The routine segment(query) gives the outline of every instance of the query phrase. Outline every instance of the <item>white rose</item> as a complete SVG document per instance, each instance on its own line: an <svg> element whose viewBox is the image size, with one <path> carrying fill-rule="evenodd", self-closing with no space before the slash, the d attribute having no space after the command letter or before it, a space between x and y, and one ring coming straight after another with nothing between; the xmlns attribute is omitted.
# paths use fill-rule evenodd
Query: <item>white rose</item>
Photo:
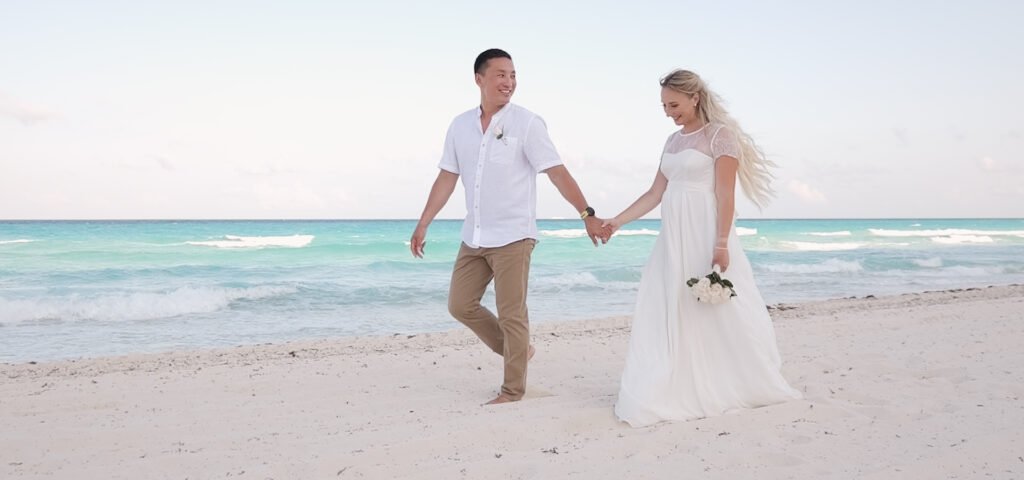
<svg viewBox="0 0 1024 480"><path fill-rule="evenodd" d="M727 290L721 284L715 283L710 288L710 302L713 304L717 304L724 303L727 297L723 296Z"/></svg>

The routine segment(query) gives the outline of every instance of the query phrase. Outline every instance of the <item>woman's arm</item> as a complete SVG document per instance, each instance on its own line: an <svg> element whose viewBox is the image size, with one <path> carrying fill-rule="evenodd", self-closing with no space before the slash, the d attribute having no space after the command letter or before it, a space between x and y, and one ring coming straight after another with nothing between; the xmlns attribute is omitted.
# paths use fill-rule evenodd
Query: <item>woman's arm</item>
<svg viewBox="0 0 1024 480"><path fill-rule="evenodd" d="M715 163L715 190L717 209L716 234L712 265L718 264L723 272L728 268L729 262L728 239L732 229L735 210L735 184L739 164L737 159L731 156L720 156Z"/></svg>
<svg viewBox="0 0 1024 480"><path fill-rule="evenodd" d="M651 187L634 202L622 212L615 217L606 221L603 226L610 229L609 235L613 233L622 226L639 218L648 213L660 204L668 183L667 179L659 170Z"/></svg>

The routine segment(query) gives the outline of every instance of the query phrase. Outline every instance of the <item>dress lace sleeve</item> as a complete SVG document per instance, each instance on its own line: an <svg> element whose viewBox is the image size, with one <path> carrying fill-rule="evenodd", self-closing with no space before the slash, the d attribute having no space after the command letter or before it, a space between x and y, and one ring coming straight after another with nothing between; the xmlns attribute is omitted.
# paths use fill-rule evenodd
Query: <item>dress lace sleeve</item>
<svg viewBox="0 0 1024 480"><path fill-rule="evenodd" d="M717 159L723 156L729 156L738 159L740 158L740 146L735 134L732 130L724 126L720 126L713 136L711 142L710 148L712 153L712 158Z"/></svg>

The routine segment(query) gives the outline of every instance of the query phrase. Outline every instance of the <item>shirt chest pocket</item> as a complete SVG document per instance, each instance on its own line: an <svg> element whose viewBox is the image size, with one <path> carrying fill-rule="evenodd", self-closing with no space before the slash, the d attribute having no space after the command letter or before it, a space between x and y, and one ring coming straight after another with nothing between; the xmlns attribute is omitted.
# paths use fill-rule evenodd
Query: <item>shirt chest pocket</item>
<svg viewBox="0 0 1024 480"><path fill-rule="evenodd" d="M501 139L495 139L491 145L491 149L489 159L491 163L507 165L513 163L518 156L520 144L518 138L504 137Z"/></svg>

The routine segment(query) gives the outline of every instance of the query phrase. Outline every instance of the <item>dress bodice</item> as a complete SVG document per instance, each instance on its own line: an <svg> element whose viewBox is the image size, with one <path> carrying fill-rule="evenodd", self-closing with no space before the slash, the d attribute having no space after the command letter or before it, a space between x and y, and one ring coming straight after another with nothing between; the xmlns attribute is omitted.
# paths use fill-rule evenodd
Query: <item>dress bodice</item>
<svg viewBox="0 0 1024 480"><path fill-rule="evenodd" d="M682 188L686 190L713 192L715 184L714 171L714 161L707 155L694 149L688 149L680 152L663 154L661 165L661 171L668 180L670 188Z"/></svg>
<svg viewBox="0 0 1024 480"><path fill-rule="evenodd" d="M670 188L681 188L694 191L713 192L715 185L715 173L714 169L715 159L725 155L739 158L739 147L732 132L720 124L711 123L691 133L674 132L668 139L662 155L660 169L663 175L668 179Z"/></svg>

